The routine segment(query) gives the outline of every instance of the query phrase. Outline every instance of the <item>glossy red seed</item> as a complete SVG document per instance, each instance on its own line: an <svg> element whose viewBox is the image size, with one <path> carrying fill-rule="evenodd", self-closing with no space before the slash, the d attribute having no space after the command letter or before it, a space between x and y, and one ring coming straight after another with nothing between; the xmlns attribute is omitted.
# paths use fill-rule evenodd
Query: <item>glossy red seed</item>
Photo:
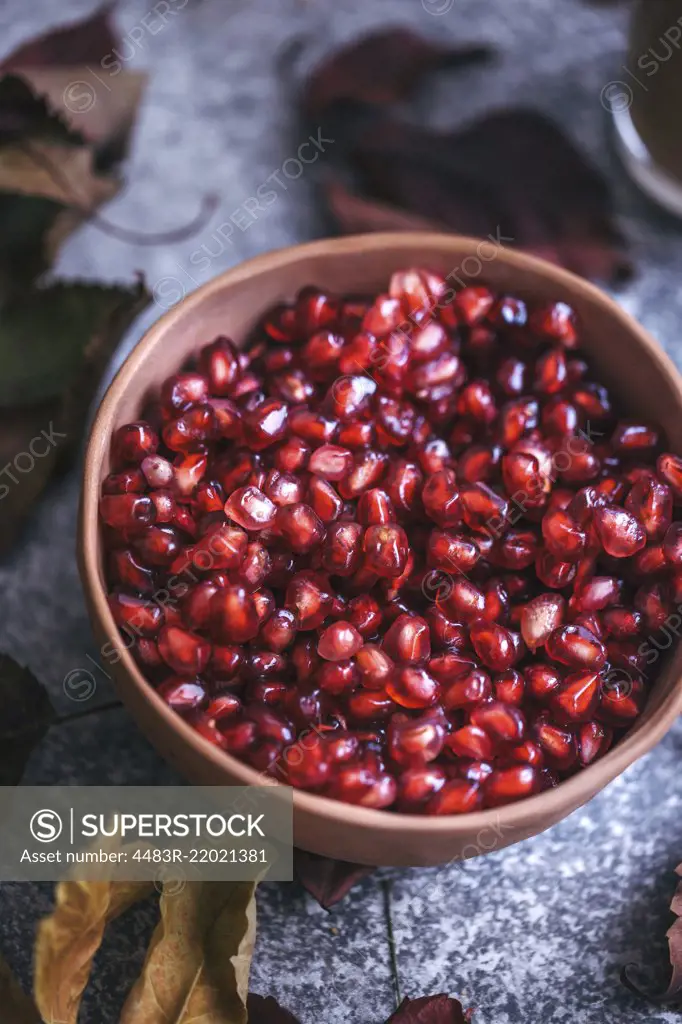
<svg viewBox="0 0 682 1024"><path fill-rule="evenodd" d="M459 493L454 471L450 469L443 469L432 474L427 478L422 491L422 501L427 515L442 527L455 526L460 521L462 513Z"/></svg>
<svg viewBox="0 0 682 1024"><path fill-rule="evenodd" d="M165 680L159 686L157 691L167 704L180 714L187 714L205 705L207 701L207 696L205 688L199 680L193 681L174 676Z"/></svg>
<svg viewBox="0 0 682 1024"><path fill-rule="evenodd" d="M515 642L511 632L496 623L479 620L473 623L470 629L470 638L477 655L483 664L498 672L507 670L517 661L520 655L520 651Z"/></svg>
<svg viewBox="0 0 682 1024"><path fill-rule="evenodd" d="M494 752L494 746L493 741L485 730L475 725L466 725L447 736L446 743L448 749L457 756L471 758L477 760L486 760L492 757Z"/></svg>
<svg viewBox="0 0 682 1024"><path fill-rule="evenodd" d="M277 506L261 491L254 486L239 488L232 493L225 503L224 510L226 515L245 529L253 531L261 530L273 525L277 514Z"/></svg>
<svg viewBox="0 0 682 1024"><path fill-rule="evenodd" d="M546 648L548 655L553 659L566 665L595 670L601 668L606 662L606 650L603 644L587 629L578 625L565 625L554 630L547 639Z"/></svg>
<svg viewBox="0 0 682 1024"><path fill-rule="evenodd" d="M283 507L278 510L275 521L275 528L287 545L296 553L304 554L321 544L325 536L325 527L318 515L310 506L304 503L294 503Z"/></svg>
<svg viewBox="0 0 682 1024"><path fill-rule="evenodd" d="M570 723L575 722L586 722L592 719L598 703L600 680L599 673L587 673L582 672L568 675L561 686L551 694L550 706L558 722Z"/></svg>
<svg viewBox="0 0 682 1024"><path fill-rule="evenodd" d="M100 498L99 507L100 515L104 523L116 529L125 530L131 533L139 533L154 522L156 517L155 505L148 496L135 493L124 493L122 494L105 494Z"/></svg>
<svg viewBox="0 0 682 1024"><path fill-rule="evenodd" d="M409 542L404 529L396 524L368 526L363 537L363 553L366 567L381 577L393 578L401 575L406 566L409 549Z"/></svg>
<svg viewBox="0 0 682 1024"><path fill-rule="evenodd" d="M428 624L422 617L415 615L401 614L394 621L384 636L383 646L388 655L396 661L411 664L419 664L428 660L431 652L430 633Z"/></svg>
<svg viewBox="0 0 682 1024"><path fill-rule="evenodd" d="M546 513L542 521L542 531L547 549L555 558L565 562L571 562L578 561L584 552L586 544L586 536L583 530L579 528L572 516L568 512L558 508L554 508Z"/></svg>
<svg viewBox="0 0 682 1024"><path fill-rule="evenodd" d="M562 678L555 666L538 662L528 666L524 670L524 674L528 695L538 702L543 703L561 686Z"/></svg>
<svg viewBox="0 0 682 1024"><path fill-rule="evenodd" d="M523 713L515 706L496 701L489 702L479 705L472 710L470 716L471 724L481 729L497 741L518 743L523 739L526 726Z"/></svg>
<svg viewBox="0 0 682 1024"><path fill-rule="evenodd" d="M578 757L581 765L585 767L592 763L601 756L609 749L612 739L611 729L596 720L582 724L576 734Z"/></svg>
<svg viewBox="0 0 682 1024"><path fill-rule="evenodd" d="M122 593L109 594L108 603L116 624L130 637L141 636L150 637L156 635L164 622L164 612L160 606L149 600Z"/></svg>
<svg viewBox="0 0 682 1024"><path fill-rule="evenodd" d="M348 448L344 448L337 445L322 445L313 452L308 463L308 468L311 472L330 480L340 480L350 473L353 463L352 453Z"/></svg>
<svg viewBox="0 0 682 1024"><path fill-rule="evenodd" d="M140 421L119 427L112 436L112 457L115 467L119 468L128 465L140 465L146 457L154 455L158 447L159 441L158 435L149 423Z"/></svg>
<svg viewBox="0 0 682 1024"><path fill-rule="evenodd" d="M650 541L662 540L672 521L673 495L670 488L656 479L652 474L648 473L642 475L634 484L625 501L625 507L642 525Z"/></svg>
<svg viewBox="0 0 682 1024"><path fill-rule="evenodd" d="M577 758L577 752L575 738L573 731L567 727L557 724L548 718L544 712L536 721L533 727L533 731L535 739L543 753L546 764L551 768L566 770L574 764Z"/></svg>
<svg viewBox="0 0 682 1024"><path fill-rule="evenodd" d="M480 556L480 549L476 542L470 537L464 534L449 530L443 531L435 529L430 532L427 551L427 561L429 566L446 570L450 572L457 571L466 574L474 568Z"/></svg>
<svg viewBox="0 0 682 1024"><path fill-rule="evenodd" d="M425 669L416 666L405 665L397 667L395 674L387 681L386 692L390 698L402 707L409 708L424 708L429 707L436 703L440 695L440 685Z"/></svg>
<svg viewBox="0 0 682 1024"><path fill-rule="evenodd" d="M563 623L566 611L566 603L563 597L557 594L544 593L525 604L521 618L521 632L524 641L529 650L534 653L538 648L543 646L551 632Z"/></svg>
<svg viewBox="0 0 682 1024"><path fill-rule="evenodd" d="M593 520L596 531L606 553L617 558L631 557L646 544L646 533L639 521L628 510L615 506L605 505L595 510Z"/></svg>
<svg viewBox="0 0 682 1024"><path fill-rule="evenodd" d="M243 643L254 638L258 634L260 623L254 598L242 585L234 584L218 590L211 600L211 634L220 642L229 644L234 643Z"/></svg>
<svg viewBox="0 0 682 1024"><path fill-rule="evenodd" d="M417 767L434 760L441 753L445 741L446 729L444 720L427 712L423 715L411 718L403 714L394 714L389 723L387 731L387 747L391 757L397 763L409 767Z"/></svg>
<svg viewBox="0 0 682 1024"><path fill-rule="evenodd" d="M364 492L359 498L356 511L358 521L364 525L380 525L395 522L396 514L390 497L387 492L379 488L373 488Z"/></svg>
<svg viewBox="0 0 682 1024"><path fill-rule="evenodd" d="M319 627L332 609L333 596L326 578L323 574L309 571L303 571L294 575L286 588L285 599L285 606L296 615L299 630L310 630Z"/></svg>
<svg viewBox="0 0 682 1024"><path fill-rule="evenodd" d="M158 648L162 658L177 674L188 676L199 675L207 665L211 654L210 644L200 636L184 629L174 626L164 626L160 631L158 638Z"/></svg>
<svg viewBox="0 0 682 1024"><path fill-rule="evenodd" d="M527 764L523 764L505 768L496 768L490 775L484 784L484 797L487 806L498 806L532 795L540 790L540 776L537 768Z"/></svg>
<svg viewBox="0 0 682 1024"><path fill-rule="evenodd" d="M661 479L671 490L675 497L678 501L682 499L682 458L670 453L666 453L659 456L656 464L658 474Z"/></svg>
<svg viewBox="0 0 682 1024"><path fill-rule="evenodd" d="M337 661L350 658L358 652L363 644L363 639L359 632L349 623L340 621L332 624L321 633L317 648L319 655L329 661Z"/></svg>

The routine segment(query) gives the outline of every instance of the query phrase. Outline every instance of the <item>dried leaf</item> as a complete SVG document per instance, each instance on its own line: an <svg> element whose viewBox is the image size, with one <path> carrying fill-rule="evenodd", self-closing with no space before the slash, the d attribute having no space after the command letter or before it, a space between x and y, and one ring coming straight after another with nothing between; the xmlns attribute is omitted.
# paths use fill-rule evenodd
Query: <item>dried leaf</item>
<svg viewBox="0 0 682 1024"><path fill-rule="evenodd" d="M30 998L25 994L5 960L0 955L0 1006L2 1006L2 1015L4 1024L40 1024L40 1016L36 1007Z"/></svg>
<svg viewBox="0 0 682 1024"><path fill-rule="evenodd" d="M0 356L5 363L0 381L0 395L7 408L0 407L0 553L10 548L33 505L56 472L68 467L79 449L89 408L107 363L131 322L150 300L142 282L132 289L66 283L36 290L6 310L0 310ZM17 408L12 403L48 393L52 396ZM18 392L5 387L11 373ZM54 394L56 378L60 379L59 394ZM22 455L20 468L13 460ZM50 367L49 373L42 372L42 366Z"/></svg>
<svg viewBox="0 0 682 1024"><path fill-rule="evenodd" d="M294 873L299 882L318 902L326 911L343 899L356 883L374 871L373 867L328 858L295 848L294 853Z"/></svg>
<svg viewBox="0 0 682 1024"><path fill-rule="evenodd" d="M313 70L306 83L302 99L303 110L311 117L319 117L338 101L354 101L377 105L389 104L400 99L408 93L426 73L445 67L456 68L490 59L493 51L486 46L474 45L455 48L427 40L405 28L393 27L369 34L336 51Z"/></svg>
<svg viewBox="0 0 682 1024"><path fill-rule="evenodd" d="M671 903L671 910L677 918L668 931L669 952L672 969L672 976L667 989L660 995L647 993L638 986L629 975L634 964L625 965L621 973L621 980L624 985L636 994L658 1004L677 1003L682 1001L682 880L678 884ZM675 868L677 876L682 877L682 863Z"/></svg>
<svg viewBox="0 0 682 1024"><path fill-rule="evenodd" d="M21 67L66 66L85 65L91 60L100 59L114 48L119 41L111 29L110 18L113 4L108 4L87 19L70 23L27 42L11 53L2 63L2 70L13 70Z"/></svg>
<svg viewBox="0 0 682 1024"><path fill-rule="evenodd" d="M36 94L23 79L12 74L6 74L0 81L0 145L5 145L27 137L60 142L70 141L74 144L82 144L82 139L70 129L64 120L49 107L44 97Z"/></svg>
<svg viewBox="0 0 682 1024"><path fill-rule="evenodd" d="M82 996L89 979L93 960L101 944L107 925L136 902L147 897L153 890L152 882L87 882L65 881L57 885L53 913L39 923L34 953L34 991L37 1005L44 1020L70 1024L76 1024Z"/></svg>
<svg viewBox="0 0 682 1024"><path fill-rule="evenodd" d="M81 217L113 197L118 190L119 184L115 178L96 174L93 167L93 154L89 148L30 140L0 148L0 192L41 197L67 207L76 206L82 208Z"/></svg>
<svg viewBox="0 0 682 1024"><path fill-rule="evenodd" d="M246 1004L249 970L255 942L256 913L255 882L197 882L187 884L178 892L162 895L160 903L161 919L152 938L141 976L128 996L119 1024L188 1024L205 1020L207 1024L247 1024Z"/></svg>
<svg viewBox="0 0 682 1024"><path fill-rule="evenodd" d="M615 222L609 187L599 170L589 163L552 121L536 111L520 109L493 113L456 133L439 133L384 117L361 129L351 146L350 159L354 169L360 173L364 192L373 199L393 205L450 230L483 237L503 235L515 245L537 253L587 277L620 282L632 272L623 237Z"/></svg>
<svg viewBox="0 0 682 1024"><path fill-rule="evenodd" d="M282 1007L273 996L264 997L251 993L248 997L247 1004L249 1024L300 1024L299 1019Z"/></svg>
<svg viewBox="0 0 682 1024"><path fill-rule="evenodd" d="M471 1020L471 1011L464 1011L459 1001L444 994L438 994L433 996L421 997L416 999L404 998L400 1006L385 1024L468 1024Z"/></svg>
<svg viewBox="0 0 682 1024"><path fill-rule="evenodd" d="M0 655L0 708L2 712L0 719L0 786L17 785L20 781L30 754L42 739L54 720L55 713L47 692L29 670L19 665L7 655Z"/></svg>

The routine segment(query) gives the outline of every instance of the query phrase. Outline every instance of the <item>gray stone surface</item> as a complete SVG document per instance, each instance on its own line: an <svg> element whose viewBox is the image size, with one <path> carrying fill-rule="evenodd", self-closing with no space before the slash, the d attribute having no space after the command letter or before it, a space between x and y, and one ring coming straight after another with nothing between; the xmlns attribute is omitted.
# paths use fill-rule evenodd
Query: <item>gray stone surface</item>
<svg viewBox="0 0 682 1024"><path fill-rule="evenodd" d="M288 185L268 211L221 249L216 230L297 149L298 139L284 88L273 70L276 53L294 36L306 32L311 56L370 27L397 21L439 38L492 41L501 51L496 72L473 70L454 81L443 75L415 104L414 113L439 125L454 124L497 104L523 102L541 108L560 121L612 177L620 217L635 250L640 275L620 297L681 365L679 276L682 271L681 226L658 211L631 186L611 153L600 91L619 74L625 12L566 0L559 5L540 0L455 0L441 18L428 14L429 0L378 0L371 5L345 0L190 0L159 32L146 34L129 63L152 73L126 172L128 186L106 211L111 221L149 231L173 227L193 218L206 192L216 192L221 204L201 237L162 248L126 245L87 227L70 240L59 263L64 274L128 280L134 268L142 268L164 302L250 255L320 233L308 175ZM360 884L330 916L292 885L267 885L259 895L260 928L252 988L277 996L308 1024L380 1024L393 1008L384 885L390 882L401 986L410 996L444 989L477 1009L475 1024L601 1024L674 1022L676 1015L633 999L618 983L619 968L631 959L651 966L651 984L665 981L667 909L675 884L674 867L682 858L680 754L682 731L678 725L658 748L583 809L547 833L510 849L436 871L384 871ZM111 708L111 684L88 658L96 659L73 560L77 482L75 475L54 488L36 511L20 547L0 565L0 647L28 664L50 687L61 714L92 713L54 728L30 764L26 782L159 782L173 778L123 711ZM82 1016L83 1024L115 1024L124 994L140 966L155 911L150 903L129 913L112 929L97 962ZM0 947L28 986L34 925L50 904L50 886L0 885ZM92 11L98 0L6 1L0 8L0 55L48 25ZM128 34L153 3L122 2L116 18ZM70 699L81 692L74 671L92 672L94 695L85 703ZM190 255L205 243L216 254L209 268L198 273ZM140 336L142 324L131 332L130 345Z"/></svg>

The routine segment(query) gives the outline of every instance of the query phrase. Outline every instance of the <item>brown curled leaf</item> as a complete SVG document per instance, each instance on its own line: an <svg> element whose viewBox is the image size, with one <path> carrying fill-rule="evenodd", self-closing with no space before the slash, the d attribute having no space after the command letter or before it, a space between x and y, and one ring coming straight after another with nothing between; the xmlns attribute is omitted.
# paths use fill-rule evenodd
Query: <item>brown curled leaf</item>
<svg viewBox="0 0 682 1024"><path fill-rule="evenodd" d="M44 1021L57 1021L61 1024L76 1024L82 996L88 982L94 958L102 942L107 925L136 902L147 897L154 890L151 882L62 881L57 885L54 911L39 923L34 953L34 993L38 1008Z"/></svg>
<svg viewBox="0 0 682 1024"><path fill-rule="evenodd" d="M632 964L625 965L621 973L621 982L629 989L636 994L658 1004L678 1003L682 1001L682 881L679 881L671 903L671 911L676 915L676 919L669 929L667 933L672 974L668 987L662 994L655 994L644 991L631 977ZM682 877L682 863L675 868L677 876Z"/></svg>
<svg viewBox="0 0 682 1024"><path fill-rule="evenodd" d="M373 867L332 859L294 848L294 868L295 876L300 883L318 902L324 909L328 910L343 899L356 883L374 871Z"/></svg>
<svg viewBox="0 0 682 1024"><path fill-rule="evenodd" d="M120 1018L120 1024L193 1024L205 1021L211 1024L247 1024L246 1004L249 972L255 941L256 915L255 882L191 882L179 890L162 894L160 902L161 919L153 935L141 975L128 996Z"/></svg>
<svg viewBox="0 0 682 1024"><path fill-rule="evenodd" d="M305 85L302 100L303 111L310 117L319 117L337 101L355 101L375 105L386 105L397 101L409 93L421 78L429 72L444 68L456 68L488 60L494 53L489 47L481 45L453 47L430 41L405 28L393 27L371 33L334 52L312 71Z"/></svg>

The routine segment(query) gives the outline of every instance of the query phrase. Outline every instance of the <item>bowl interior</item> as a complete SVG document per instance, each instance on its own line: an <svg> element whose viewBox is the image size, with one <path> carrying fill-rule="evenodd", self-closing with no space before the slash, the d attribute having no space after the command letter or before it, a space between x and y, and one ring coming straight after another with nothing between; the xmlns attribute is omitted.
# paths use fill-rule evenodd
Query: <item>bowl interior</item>
<svg viewBox="0 0 682 1024"><path fill-rule="evenodd" d="M190 355L221 333L242 344L264 310L273 303L291 299L305 283L340 293L370 293L386 289L391 272L409 266L424 266L446 275L453 288L485 283L533 302L564 300L572 304L581 322L583 346L603 382L609 385L626 413L650 419L665 429L670 450L682 453L682 390L678 373L657 344L625 312L591 284L540 260L473 239L421 233L365 236L313 243L259 257L206 284L160 318L125 362L106 395L93 426L86 463L81 510L81 562L86 590L99 633L116 643L117 633L106 603L97 512L99 485L109 471L109 442L113 429L138 417L144 402L166 376L178 370ZM646 709L627 737L600 761L552 790L494 812L496 821L513 822L520 838L546 827L591 797L659 739L682 708L679 680L682 658L679 650L663 664ZM355 808L310 794L295 792L296 809L350 826L402 835L407 831L465 835L491 821L493 812L484 811L445 820ZM169 725L227 780L256 784L259 773L209 745L171 711L146 683L128 651L121 650L122 665L130 683ZM596 436L600 426L594 423L591 433ZM402 863L430 862L412 859Z"/></svg>

